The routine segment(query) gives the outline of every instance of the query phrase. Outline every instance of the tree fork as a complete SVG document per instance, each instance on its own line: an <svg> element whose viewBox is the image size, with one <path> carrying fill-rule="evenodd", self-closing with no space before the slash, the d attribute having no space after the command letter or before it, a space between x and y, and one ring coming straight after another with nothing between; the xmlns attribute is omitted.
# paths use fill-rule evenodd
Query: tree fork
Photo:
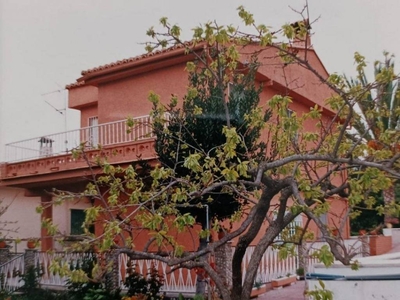
<svg viewBox="0 0 400 300"><path fill-rule="evenodd" d="M241 264L247 248L255 237L259 231L267 213L270 207L270 203L273 198L279 191L278 184L271 180L268 185L263 188L262 196L257 204L254 208L256 211L254 218L249 229L246 234L240 237L233 256L232 263L232 293L231 293L233 300L237 296L242 294L242 275ZM274 187L273 183L275 183L275 189Z"/></svg>

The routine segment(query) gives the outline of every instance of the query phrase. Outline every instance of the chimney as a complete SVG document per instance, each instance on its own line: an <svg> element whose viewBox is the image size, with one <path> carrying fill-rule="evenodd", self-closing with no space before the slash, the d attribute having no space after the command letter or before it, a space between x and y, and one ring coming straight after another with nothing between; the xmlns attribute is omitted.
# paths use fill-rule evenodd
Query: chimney
<svg viewBox="0 0 400 300"><path fill-rule="evenodd" d="M295 31L296 35L292 42L292 46L298 48L308 48L306 49L312 48L311 39L311 32L310 34L311 27L308 19L303 19L305 20L298 21L291 24ZM305 36L300 36L300 32L306 28L307 32Z"/></svg>

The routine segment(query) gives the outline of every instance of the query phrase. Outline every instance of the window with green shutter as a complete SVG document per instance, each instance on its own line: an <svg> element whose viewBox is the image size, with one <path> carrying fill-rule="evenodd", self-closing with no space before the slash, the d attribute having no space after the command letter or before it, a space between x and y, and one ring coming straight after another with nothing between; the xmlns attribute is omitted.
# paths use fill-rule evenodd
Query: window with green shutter
<svg viewBox="0 0 400 300"><path fill-rule="evenodd" d="M84 228L83 230L82 226L85 220L85 214L84 210L76 209L71 209L70 228L70 234L73 235L80 235L84 233Z"/></svg>

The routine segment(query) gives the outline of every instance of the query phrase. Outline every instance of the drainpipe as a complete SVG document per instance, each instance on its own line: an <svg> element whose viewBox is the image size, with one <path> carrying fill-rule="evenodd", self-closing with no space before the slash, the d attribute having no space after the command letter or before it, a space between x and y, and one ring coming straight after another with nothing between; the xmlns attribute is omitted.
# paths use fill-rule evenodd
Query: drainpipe
<svg viewBox="0 0 400 300"><path fill-rule="evenodd" d="M209 230L210 229L209 222L209 208L208 204L204 204L204 205L206 208L206 225L207 235L207 239L206 240L208 244L209 242L210 233Z"/></svg>

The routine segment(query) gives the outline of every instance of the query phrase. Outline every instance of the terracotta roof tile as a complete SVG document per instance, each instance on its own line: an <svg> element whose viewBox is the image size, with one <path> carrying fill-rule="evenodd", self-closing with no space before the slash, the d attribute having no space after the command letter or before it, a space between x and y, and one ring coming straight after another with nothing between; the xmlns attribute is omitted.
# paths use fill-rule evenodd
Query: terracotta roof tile
<svg viewBox="0 0 400 300"><path fill-rule="evenodd" d="M77 87L82 86L86 83L83 81L78 81L80 82L76 82L68 85L67 84L65 88L67 89L71 89Z"/></svg>
<svg viewBox="0 0 400 300"><path fill-rule="evenodd" d="M107 64L103 65L90 69L82 71L81 74L83 76L94 73L100 71L110 69L114 67L130 63L136 61L142 60L142 59L155 56L160 54L165 53L188 46L193 45L192 41L188 42L185 42L184 45L175 45L164 49L158 50L151 52L128 58L120 60ZM84 79L80 81L66 85L66 89L70 89L85 85L85 83Z"/></svg>
<svg viewBox="0 0 400 300"><path fill-rule="evenodd" d="M188 46L193 45L193 41L189 41L191 42L186 42L182 45L175 45L164 49L158 50L144 54L120 60L107 64L103 65L90 69L82 71L81 74L83 76L94 73L100 71L110 69L114 67L130 63L136 61L155 56L160 54L165 53ZM85 85L85 81L81 79L82 80L68 85L66 85L66 89L71 89L77 87Z"/></svg>
<svg viewBox="0 0 400 300"><path fill-rule="evenodd" d="M176 45L160 50L158 50L126 59L119 60L115 62L99 66L91 69L85 70L81 72L81 75L85 75L114 67L117 66L140 60L145 58L155 56L164 53L172 51L176 49L182 48L186 46L189 46L193 44L193 42L185 42L184 45Z"/></svg>
<svg viewBox="0 0 400 300"><path fill-rule="evenodd" d="M94 73L100 71L110 69L114 67L122 65L131 63L132 62L155 56L160 54L169 52L178 49L184 48L184 47L193 45L193 41L188 41L190 42L186 42L182 45L183 44L178 44L164 49L158 50L151 52L128 58L120 60L107 64L103 65L90 69L82 71L81 74L83 76ZM67 85L66 88L68 89L77 87L85 85L85 81L81 79L81 81ZM202 42L197 41L197 44L200 44Z"/></svg>

